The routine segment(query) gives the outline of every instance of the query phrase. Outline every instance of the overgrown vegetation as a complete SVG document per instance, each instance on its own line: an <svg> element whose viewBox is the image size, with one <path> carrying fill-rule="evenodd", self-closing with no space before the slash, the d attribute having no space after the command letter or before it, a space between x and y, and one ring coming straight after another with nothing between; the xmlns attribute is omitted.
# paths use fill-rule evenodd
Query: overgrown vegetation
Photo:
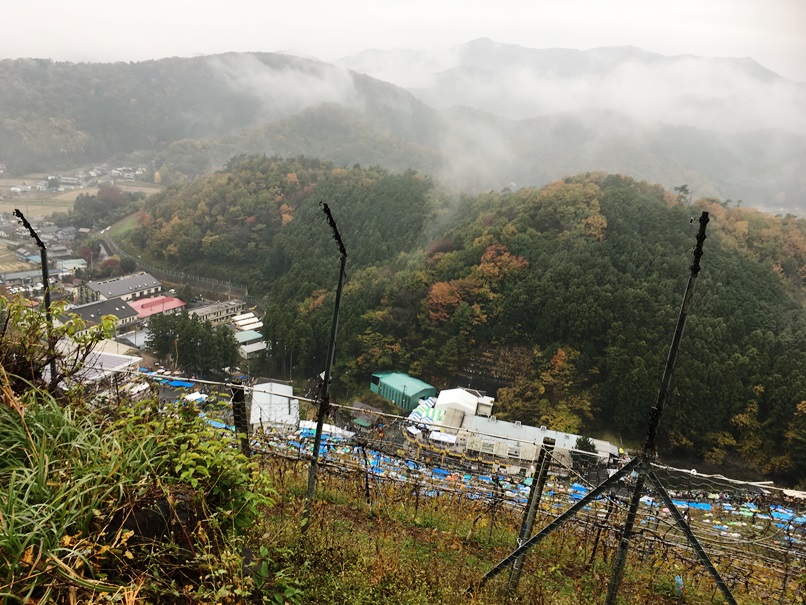
<svg viewBox="0 0 806 605"><path fill-rule="evenodd" d="M45 317L40 311L0 297L0 317L4 322L0 392L0 594L4 603L65 602L93 602L102 598L125 602L171 601L182 596L189 602L238 602L256 591L251 571L244 569L244 529L250 527L261 508L271 504L274 494L262 473L233 446L231 436L214 431L194 409L175 404L159 409L155 400L117 405L96 402L82 375L82 365L105 326L76 338L76 330L84 330L79 319L63 317L64 324L50 333L58 340L49 347ZM52 359L58 370L55 381L40 379ZM28 371L22 375L8 375L21 368ZM76 363L76 351L86 351Z"/></svg>

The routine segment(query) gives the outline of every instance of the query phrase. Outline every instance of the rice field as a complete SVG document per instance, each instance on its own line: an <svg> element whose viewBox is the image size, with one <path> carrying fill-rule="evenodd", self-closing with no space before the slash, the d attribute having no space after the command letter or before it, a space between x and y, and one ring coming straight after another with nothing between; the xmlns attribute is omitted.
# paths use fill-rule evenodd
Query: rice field
<svg viewBox="0 0 806 605"><path fill-rule="evenodd" d="M34 268L31 264L18 260L14 252L2 248L0 251L0 275L20 271L28 270Z"/></svg>

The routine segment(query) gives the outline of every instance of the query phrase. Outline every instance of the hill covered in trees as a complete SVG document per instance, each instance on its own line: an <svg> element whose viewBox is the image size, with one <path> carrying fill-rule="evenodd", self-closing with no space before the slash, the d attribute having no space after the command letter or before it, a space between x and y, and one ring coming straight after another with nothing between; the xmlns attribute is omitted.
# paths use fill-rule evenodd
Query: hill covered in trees
<svg viewBox="0 0 806 605"><path fill-rule="evenodd" d="M452 192L413 171L396 174L381 168L343 168L319 160L235 157L225 169L181 187L172 187L147 200L128 245L156 261L215 276L235 276L264 298L266 335L271 344L268 365L284 374L292 358L296 375L318 375L325 360L339 256L318 202L329 203L348 250L348 277L342 306L335 374L337 392L343 395L364 390L372 371L392 368L409 372L440 387L460 383L497 384L497 416L586 433L608 431L627 440L640 438L653 402L687 278L699 213L707 209L711 216L703 263L662 429L662 455L699 456L716 463L734 461L794 484L806 470L806 317L803 304L806 273L806 221L793 217L776 217L709 198L692 202L659 186L621 176L596 173L569 177L538 189L505 190L474 196Z"/></svg>

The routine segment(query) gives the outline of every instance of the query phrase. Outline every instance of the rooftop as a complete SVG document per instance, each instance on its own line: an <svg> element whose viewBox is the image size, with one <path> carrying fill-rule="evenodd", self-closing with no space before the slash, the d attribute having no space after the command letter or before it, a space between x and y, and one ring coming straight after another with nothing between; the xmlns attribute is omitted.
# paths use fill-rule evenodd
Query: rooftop
<svg viewBox="0 0 806 605"><path fill-rule="evenodd" d="M110 298L114 298L149 289L161 287L161 282L146 272L145 271L106 280L87 282L86 286L90 289L99 293L105 297Z"/></svg>
<svg viewBox="0 0 806 605"><path fill-rule="evenodd" d="M113 315L120 320L130 318L136 316L137 312L126 302L118 299L113 299L77 306L67 310L70 312L80 316L88 326L99 324L102 317L106 315Z"/></svg>
<svg viewBox="0 0 806 605"><path fill-rule="evenodd" d="M264 337L260 332L253 330L247 330L245 331L238 331L234 333L234 337L239 344L246 343L255 340L260 340Z"/></svg>
<svg viewBox="0 0 806 605"><path fill-rule="evenodd" d="M137 313L138 317L143 318L156 314L184 307L186 304L181 300L172 296L158 296L131 301L127 302Z"/></svg>
<svg viewBox="0 0 806 605"><path fill-rule="evenodd" d="M373 375L378 377L385 383L391 387L401 391L405 388L407 392L413 394L424 389L433 389L433 386L419 379L412 377L405 373L389 371L387 372L375 372Z"/></svg>

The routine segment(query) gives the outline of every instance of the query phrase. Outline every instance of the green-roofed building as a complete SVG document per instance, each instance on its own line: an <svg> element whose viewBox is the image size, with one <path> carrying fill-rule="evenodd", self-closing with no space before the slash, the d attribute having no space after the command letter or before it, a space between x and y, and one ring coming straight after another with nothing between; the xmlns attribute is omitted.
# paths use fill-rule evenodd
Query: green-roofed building
<svg viewBox="0 0 806 605"><path fill-rule="evenodd" d="M401 372L393 372L377 372L372 375L370 387L371 391L394 403L407 411L413 410L418 404L420 399L436 396L436 388L418 379Z"/></svg>

